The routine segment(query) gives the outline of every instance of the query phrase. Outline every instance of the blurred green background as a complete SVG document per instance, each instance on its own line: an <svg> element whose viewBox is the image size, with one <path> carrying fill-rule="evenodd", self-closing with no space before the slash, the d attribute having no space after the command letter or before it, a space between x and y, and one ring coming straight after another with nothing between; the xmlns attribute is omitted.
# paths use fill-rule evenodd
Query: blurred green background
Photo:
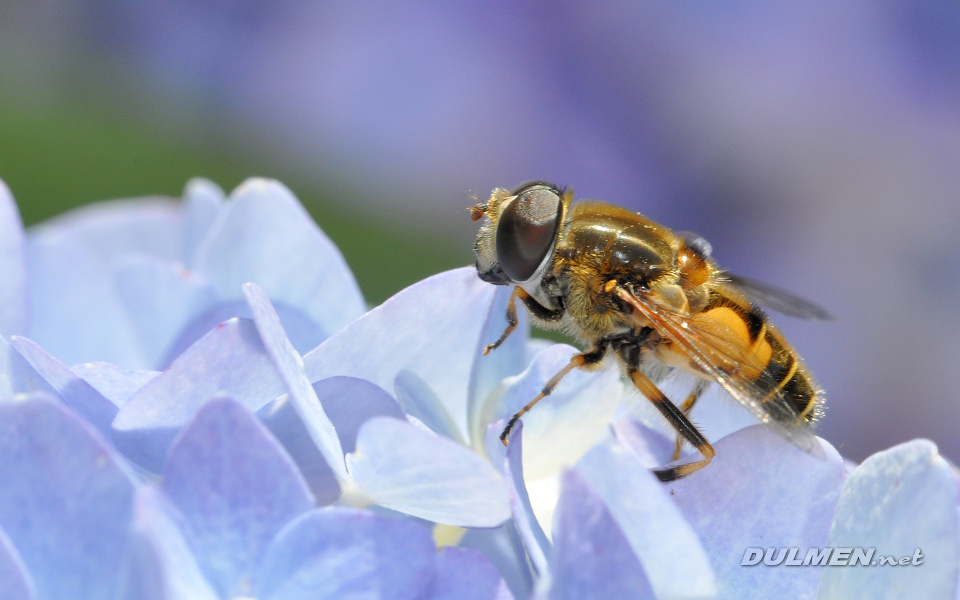
<svg viewBox="0 0 960 600"><path fill-rule="evenodd" d="M358 280L367 302L375 306L407 285L438 272L472 263L472 239L456 240L440 231L427 236L403 218L392 219L386 203L382 214L349 208L358 204L347 186L318 183L305 178L300 170L287 168L272 154L254 149L240 150L230 131L215 129L207 122L205 140L177 134L178 128L161 128L115 111L82 102L66 104L26 103L0 100L0 176L7 183L17 201L25 225L30 226L65 211L98 200L153 195L179 197L188 179L204 176L221 186L227 193L251 175L278 179L293 191L328 236L337 244ZM464 209L471 204L464 194ZM467 210L463 211L464 220L469 221Z"/></svg>

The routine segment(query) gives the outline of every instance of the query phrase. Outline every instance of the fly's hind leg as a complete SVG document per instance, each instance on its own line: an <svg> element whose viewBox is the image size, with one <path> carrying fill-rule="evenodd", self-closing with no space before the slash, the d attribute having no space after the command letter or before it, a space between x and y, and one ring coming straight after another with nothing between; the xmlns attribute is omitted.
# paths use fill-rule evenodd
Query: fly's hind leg
<svg viewBox="0 0 960 600"><path fill-rule="evenodd" d="M631 367L628 373L634 384L643 395L648 398L669 423L675 428L680 436L700 451L703 457L701 460L652 471L661 482L668 482L686 476L706 466L715 455L715 451L703 436L689 420L683 411L676 407L652 381L635 367Z"/></svg>
<svg viewBox="0 0 960 600"><path fill-rule="evenodd" d="M563 378L573 369L596 364L602 360L608 347L608 343L601 342L596 348L588 352L575 355L571 358L569 363L549 380L536 397L510 418L500 437L502 443L507 446L510 433L518 420L532 408L539 401L550 394Z"/></svg>
<svg viewBox="0 0 960 600"><path fill-rule="evenodd" d="M702 380L698 380L693 390L679 407L682 412L689 417L691 411L696 403L708 386L709 382ZM672 458L674 462L680 458L681 450L684 439L679 433L676 439L674 452Z"/></svg>
<svg viewBox="0 0 960 600"><path fill-rule="evenodd" d="M521 286L516 286L508 301L506 311L506 316L508 324L499 339L495 342L486 346L483 352L485 356L502 344L516 328L518 324L516 305L516 299L519 298L533 315L544 321L559 321L563 315L563 309L552 310L543 306L538 302L527 292Z"/></svg>

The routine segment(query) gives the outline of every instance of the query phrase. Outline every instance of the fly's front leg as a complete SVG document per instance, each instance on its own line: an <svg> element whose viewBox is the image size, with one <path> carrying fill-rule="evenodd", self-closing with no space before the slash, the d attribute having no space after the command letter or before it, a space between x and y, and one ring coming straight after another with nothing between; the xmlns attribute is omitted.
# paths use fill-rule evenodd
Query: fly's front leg
<svg viewBox="0 0 960 600"><path fill-rule="evenodd" d="M696 383L696 387L679 407L682 412L688 416L698 400L709 384L707 381L701 380ZM684 438L678 434L672 459L674 462L680 458L681 451Z"/></svg>
<svg viewBox="0 0 960 600"><path fill-rule="evenodd" d="M679 410L650 379L636 368L630 368L629 375L634 384L645 397L652 403L683 439L699 450L704 458L700 460L653 471L660 481L665 482L674 480L690 474L706 466L715 455L714 449L680 409Z"/></svg>
<svg viewBox="0 0 960 600"><path fill-rule="evenodd" d="M516 299L519 298L533 315L544 321L559 321L563 315L563 309L553 310L543 306L538 302L527 292L521 286L516 286L508 300L506 311L506 316L508 324L501 336L497 341L486 346L483 352L485 356L502 344L517 327L518 321L516 307Z"/></svg>
<svg viewBox="0 0 960 600"><path fill-rule="evenodd" d="M602 360L610 343L602 339L596 348L586 353L574 355L568 364L550 379L535 398L510 418L504 430L500 435L500 439L504 445L508 444L509 435L518 420L534 406L539 401L550 394L563 378L573 369L596 364Z"/></svg>

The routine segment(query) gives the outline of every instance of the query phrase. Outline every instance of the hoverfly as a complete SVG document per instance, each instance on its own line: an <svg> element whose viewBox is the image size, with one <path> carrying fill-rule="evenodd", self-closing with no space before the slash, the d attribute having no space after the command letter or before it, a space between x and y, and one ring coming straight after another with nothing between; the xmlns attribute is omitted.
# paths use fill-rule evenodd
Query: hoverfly
<svg viewBox="0 0 960 600"><path fill-rule="evenodd" d="M494 189L489 199L471 208L473 221L486 217L475 244L476 265L480 279L494 284L515 286L506 308L508 325L499 339L485 348L485 354L501 345L517 326L516 300L522 302L540 328L565 330L587 347L546 383L540 394L510 419L500 438L505 444L515 423L575 368L598 369L608 356L618 362L623 374L656 408L678 433L676 459L683 439L701 452L701 459L653 471L661 481L670 481L695 472L709 463L716 452L687 416L710 381L717 383L761 421L804 450L816 454L817 448L811 425L822 415L823 394L801 359L767 317L758 302L796 317L815 319L831 318L822 308L788 292L719 269L710 255L710 244L695 235L675 232L625 208L596 201L573 202L573 192L542 181L531 181L512 190ZM695 374L701 381L678 407L657 386L677 368Z"/></svg>

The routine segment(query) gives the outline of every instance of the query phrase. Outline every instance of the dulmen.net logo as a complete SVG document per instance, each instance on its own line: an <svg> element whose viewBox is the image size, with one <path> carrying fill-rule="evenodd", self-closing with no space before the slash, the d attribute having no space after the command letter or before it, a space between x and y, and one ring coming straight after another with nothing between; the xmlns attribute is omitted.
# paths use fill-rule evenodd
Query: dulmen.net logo
<svg viewBox="0 0 960 600"><path fill-rule="evenodd" d="M762 564L768 566L915 566L923 564L923 555L918 547L912 555L900 557L877 555L875 548L858 548L830 547L801 549L796 547L786 548L759 548L751 547L746 549L741 562L741 566L753 566Z"/></svg>

